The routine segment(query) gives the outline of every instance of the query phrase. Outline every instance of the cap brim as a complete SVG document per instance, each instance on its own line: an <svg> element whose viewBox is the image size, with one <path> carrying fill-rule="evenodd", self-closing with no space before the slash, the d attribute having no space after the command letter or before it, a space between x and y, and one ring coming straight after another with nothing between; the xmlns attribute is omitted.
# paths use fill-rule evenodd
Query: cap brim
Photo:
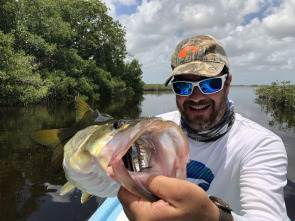
<svg viewBox="0 0 295 221"><path fill-rule="evenodd" d="M164 85L167 86L172 78L173 77L178 75L182 75L189 74L207 77L213 77L219 75L222 70L224 66L224 63L196 61L195 62L191 62L184 64L180 65L174 69L165 82Z"/></svg>

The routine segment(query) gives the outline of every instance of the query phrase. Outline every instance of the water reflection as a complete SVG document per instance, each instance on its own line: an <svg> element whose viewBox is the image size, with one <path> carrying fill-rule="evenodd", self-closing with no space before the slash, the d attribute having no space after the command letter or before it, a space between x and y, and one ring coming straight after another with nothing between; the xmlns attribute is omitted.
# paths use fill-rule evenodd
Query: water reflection
<svg viewBox="0 0 295 221"><path fill-rule="evenodd" d="M276 125L279 129L284 130L293 128L293 131L295 131L295 120L294 109L279 105L276 104L260 98L257 98L255 102L261 106L261 110L272 117L272 121L269 121L269 125L272 126Z"/></svg>
<svg viewBox="0 0 295 221"><path fill-rule="evenodd" d="M75 117L74 102L53 102L49 104L39 105L34 105L26 107L0 107L0 145L1 149L0 162L0 215L7 220L60 220L62 216L62 220L87 220L104 200L94 197L82 206L80 202L81 191L74 191L73 193L63 197L59 196L58 192L61 187L66 181L63 173L57 176L51 176L49 165L50 167L51 149L34 143L30 140L29 135L32 131L43 129L69 127L74 123ZM141 110L142 95L132 99L119 97L114 100L103 101L90 105L97 108L100 112L109 114L117 118L139 118Z"/></svg>
<svg viewBox="0 0 295 221"><path fill-rule="evenodd" d="M135 95L137 96L129 97L123 97L123 96L100 101L95 103L89 103L90 106L93 107L97 108L101 113L105 113L110 115L116 118L120 119L124 118L135 119L139 118L140 114L141 114L142 110L141 104L144 99L143 95Z"/></svg>
<svg viewBox="0 0 295 221"><path fill-rule="evenodd" d="M295 172L294 174L295 164L294 160L295 158L295 151L294 146L295 138L294 134L295 130L295 122L294 109L289 108L267 101L264 99L256 98L255 103L259 104L261 108L261 111L270 116L269 121L267 126L282 138L284 142L287 151L288 159L288 171L287 178L288 176L288 181L287 185L285 189L285 200L289 217L293 220L295 219L295 213L294 209L295 201Z"/></svg>
<svg viewBox="0 0 295 221"><path fill-rule="evenodd" d="M55 102L44 105L34 105L26 107L0 107L0 146L1 150L0 159L0 217L5 217L5 220L87 220L104 200L94 197L84 204L80 204L81 191L75 191L65 196L59 196L58 191L66 181L63 174L56 176L50 176L50 165L51 151L47 148L33 143L29 138L29 134L35 130L41 129L69 127L75 122L75 112L73 102ZM294 220L295 216L293 209L295 204L295 154L294 145L295 141L294 130L294 114L275 106L268 106L255 100L254 88L243 87L239 88L232 87L230 91L230 98L234 101L235 111L252 120L257 122L276 133L282 138L285 144L289 159L288 178L288 185L285 192L286 203L289 217ZM152 116L166 112L176 110L175 95L171 93L154 94L149 93L131 100L127 97L117 97L113 99L89 104L92 108L97 108L100 112L108 114L116 118L131 118L135 119L141 117Z"/></svg>

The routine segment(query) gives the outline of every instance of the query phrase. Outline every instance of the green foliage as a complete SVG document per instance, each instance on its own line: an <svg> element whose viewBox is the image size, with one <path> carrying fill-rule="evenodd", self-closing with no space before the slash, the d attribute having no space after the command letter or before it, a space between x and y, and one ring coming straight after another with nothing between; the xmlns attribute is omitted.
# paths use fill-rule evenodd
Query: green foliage
<svg viewBox="0 0 295 221"><path fill-rule="evenodd" d="M1 18L0 31L0 105L25 104L39 102L43 100L67 100L79 95L86 99L97 100L115 95L127 94L131 96L137 93L142 93L143 87L141 66L136 59L129 62L125 62L127 54L125 43L125 31L119 22L113 20L107 13L107 7L98 0L61 0L57 1L43 0L6 0L0 2L0 14Z"/></svg>
<svg viewBox="0 0 295 221"><path fill-rule="evenodd" d="M172 89L171 84L170 84L166 86L163 84L145 84L143 88L145 92L146 91L171 91L172 93Z"/></svg>
<svg viewBox="0 0 295 221"><path fill-rule="evenodd" d="M0 16L1 20L0 25L0 30L2 30L5 34L16 28L17 20L17 8L18 2L14 0L1 0L0 3Z"/></svg>
<svg viewBox="0 0 295 221"><path fill-rule="evenodd" d="M35 68L34 60L33 56L26 55L22 50L16 52L13 48L14 39L12 34L4 34L0 30L0 92L0 103L5 105L18 104L26 104L31 103L38 102L46 96L50 82L43 81L38 73L33 72Z"/></svg>
<svg viewBox="0 0 295 221"><path fill-rule="evenodd" d="M142 93L144 84L142 80L142 73L141 66L138 61L139 60L134 59L130 62L127 62L125 65L124 71L122 75L122 79L128 86L130 93L133 90L134 93Z"/></svg>
<svg viewBox="0 0 295 221"><path fill-rule="evenodd" d="M260 88L256 90L256 94L260 96L259 97L283 106L294 108L295 108L295 85L291 85L289 81L283 81L280 83L276 82L272 82L271 86L268 86Z"/></svg>

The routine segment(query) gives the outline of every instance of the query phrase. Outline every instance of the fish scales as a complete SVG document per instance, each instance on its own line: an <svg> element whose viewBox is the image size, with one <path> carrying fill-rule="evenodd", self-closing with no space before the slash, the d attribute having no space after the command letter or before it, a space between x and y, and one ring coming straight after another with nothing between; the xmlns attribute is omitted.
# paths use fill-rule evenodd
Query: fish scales
<svg viewBox="0 0 295 221"><path fill-rule="evenodd" d="M61 195L66 194L74 188L78 188L83 192L81 202L85 202L91 195L102 197L115 197L121 185L131 192L150 201L155 201L158 199L146 189L145 183L150 175L155 174L184 179L186 178L186 165L189 161L188 155L189 151L186 136L178 125L171 121L165 121L159 118L152 117L148 118L143 118L135 121L125 120L117 121L110 116L100 114L97 110L93 111L84 100L78 97L75 98L76 116L76 122L71 128L65 129L58 129L35 131L31 136L33 140L41 144L51 147L53 151L52 163L53 173L56 174L63 170L68 181L61 190ZM127 152L129 156L129 163L132 171L128 170L122 161Z"/></svg>

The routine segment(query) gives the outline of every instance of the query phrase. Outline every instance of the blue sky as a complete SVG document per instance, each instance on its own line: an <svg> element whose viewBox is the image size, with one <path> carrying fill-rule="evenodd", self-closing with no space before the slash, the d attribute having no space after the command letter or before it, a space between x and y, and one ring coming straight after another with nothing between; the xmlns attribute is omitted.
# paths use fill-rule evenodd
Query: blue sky
<svg viewBox="0 0 295 221"><path fill-rule="evenodd" d="M126 28L126 43L127 49L142 65L144 83L163 83L171 71L170 64L170 59L177 43L190 36L201 34L210 34L223 43L227 51L233 77L233 84L269 84L274 81L290 81L295 85L295 0L211 0L139 0L102 0L110 9L108 13Z"/></svg>
<svg viewBox="0 0 295 221"><path fill-rule="evenodd" d="M138 5L125 5L118 3L115 4L116 10L116 16L128 15L133 14L136 12L137 6Z"/></svg>

